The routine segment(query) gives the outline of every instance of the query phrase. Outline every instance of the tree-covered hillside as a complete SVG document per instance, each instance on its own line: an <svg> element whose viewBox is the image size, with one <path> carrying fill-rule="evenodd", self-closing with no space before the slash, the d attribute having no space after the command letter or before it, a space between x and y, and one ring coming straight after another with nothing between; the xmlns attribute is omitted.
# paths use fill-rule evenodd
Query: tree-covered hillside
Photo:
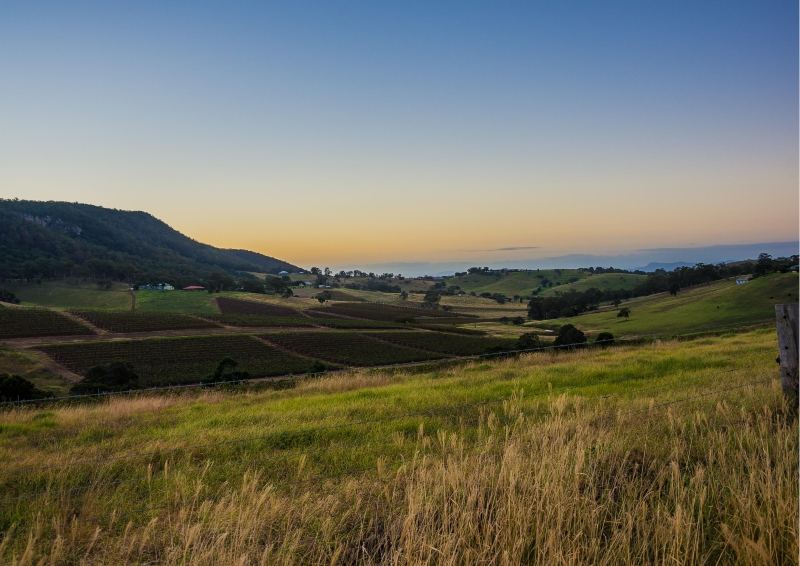
<svg viewBox="0 0 800 566"><path fill-rule="evenodd" d="M89 277L126 281L163 280L181 282L203 277L214 272L252 272L275 273L282 270L299 271L295 265L250 251L221 249L198 242L182 234L146 212L124 211L77 203L0 200L0 279L35 278Z"/></svg>

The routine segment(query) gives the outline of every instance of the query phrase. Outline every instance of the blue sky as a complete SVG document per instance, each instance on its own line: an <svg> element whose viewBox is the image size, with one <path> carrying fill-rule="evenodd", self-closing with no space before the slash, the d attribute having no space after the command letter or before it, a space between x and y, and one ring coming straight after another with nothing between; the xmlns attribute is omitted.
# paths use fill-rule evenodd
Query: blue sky
<svg viewBox="0 0 800 566"><path fill-rule="evenodd" d="M786 240L797 235L797 3L788 1L716 2L250 2L4 2L0 22L1 88L0 194L11 197L67 200L149 211L192 236L217 245L255 249L304 264L459 259L476 250L493 259L518 259L535 247L547 255L577 252L608 253L640 248Z"/></svg>

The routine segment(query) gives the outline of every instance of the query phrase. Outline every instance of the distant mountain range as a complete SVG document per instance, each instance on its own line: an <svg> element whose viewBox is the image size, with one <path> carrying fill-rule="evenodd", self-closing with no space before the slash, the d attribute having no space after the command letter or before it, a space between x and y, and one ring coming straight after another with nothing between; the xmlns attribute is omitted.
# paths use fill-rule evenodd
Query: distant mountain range
<svg viewBox="0 0 800 566"><path fill-rule="evenodd" d="M222 249L198 242L178 232L162 221L145 212L116 210L85 204L48 201L0 200L0 279L84 276L125 281L172 281L178 283L202 279L215 272L233 273L238 272L276 273L282 270L297 272L301 268L286 262L248 250Z"/></svg>
<svg viewBox="0 0 800 566"><path fill-rule="evenodd" d="M515 260L469 260L442 262L410 262L373 264L359 267L368 271L401 273L407 276L432 275L437 276L451 275L455 272L464 271L471 266L486 266L492 268L537 269L575 268L597 266L648 271L659 269L671 270L683 266L690 266L699 263L721 263L756 258L762 252L768 253L775 257L787 257L798 254L799 241L757 243L677 248L657 248L636 250L628 253L609 255L575 254Z"/></svg>

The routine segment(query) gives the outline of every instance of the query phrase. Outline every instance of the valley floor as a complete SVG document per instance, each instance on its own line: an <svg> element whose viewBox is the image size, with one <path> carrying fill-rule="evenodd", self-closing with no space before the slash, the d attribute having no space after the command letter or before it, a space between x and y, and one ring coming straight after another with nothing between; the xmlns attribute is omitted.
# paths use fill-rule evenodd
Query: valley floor
<svg viewBox="0 0 800 566"><path fill-rule="evenodd" d="M54 563L330 564L363 563L633 564L646 563L796 563L798 554L798 429L787 416L777 377L775 331L761 330L718 337L565 353L545 352L418 373L365 370L314 380L301 380L290 390L234 389L163 395L119 396L94 404L15 409L0 413L0 528L0 561L13 564Z"/></svg>

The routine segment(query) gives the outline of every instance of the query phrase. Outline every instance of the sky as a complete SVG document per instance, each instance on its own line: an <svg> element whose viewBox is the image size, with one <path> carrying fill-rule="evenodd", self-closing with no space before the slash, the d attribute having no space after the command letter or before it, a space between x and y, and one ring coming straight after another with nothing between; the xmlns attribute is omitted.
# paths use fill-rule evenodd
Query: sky
<svg viewBox="0 0 800 566"><path fill-rule="evenodd" d="M790 0L714 1L623 1L251 2L221 1L41 2L2 2L0 21L0 197L84 202L116 208L148 211L193 238L218 246L251 249L301 265L361 266L390 262L501 262L574 253L617 254L637 249L797 240L798 223L798 3Z"/></svg>

